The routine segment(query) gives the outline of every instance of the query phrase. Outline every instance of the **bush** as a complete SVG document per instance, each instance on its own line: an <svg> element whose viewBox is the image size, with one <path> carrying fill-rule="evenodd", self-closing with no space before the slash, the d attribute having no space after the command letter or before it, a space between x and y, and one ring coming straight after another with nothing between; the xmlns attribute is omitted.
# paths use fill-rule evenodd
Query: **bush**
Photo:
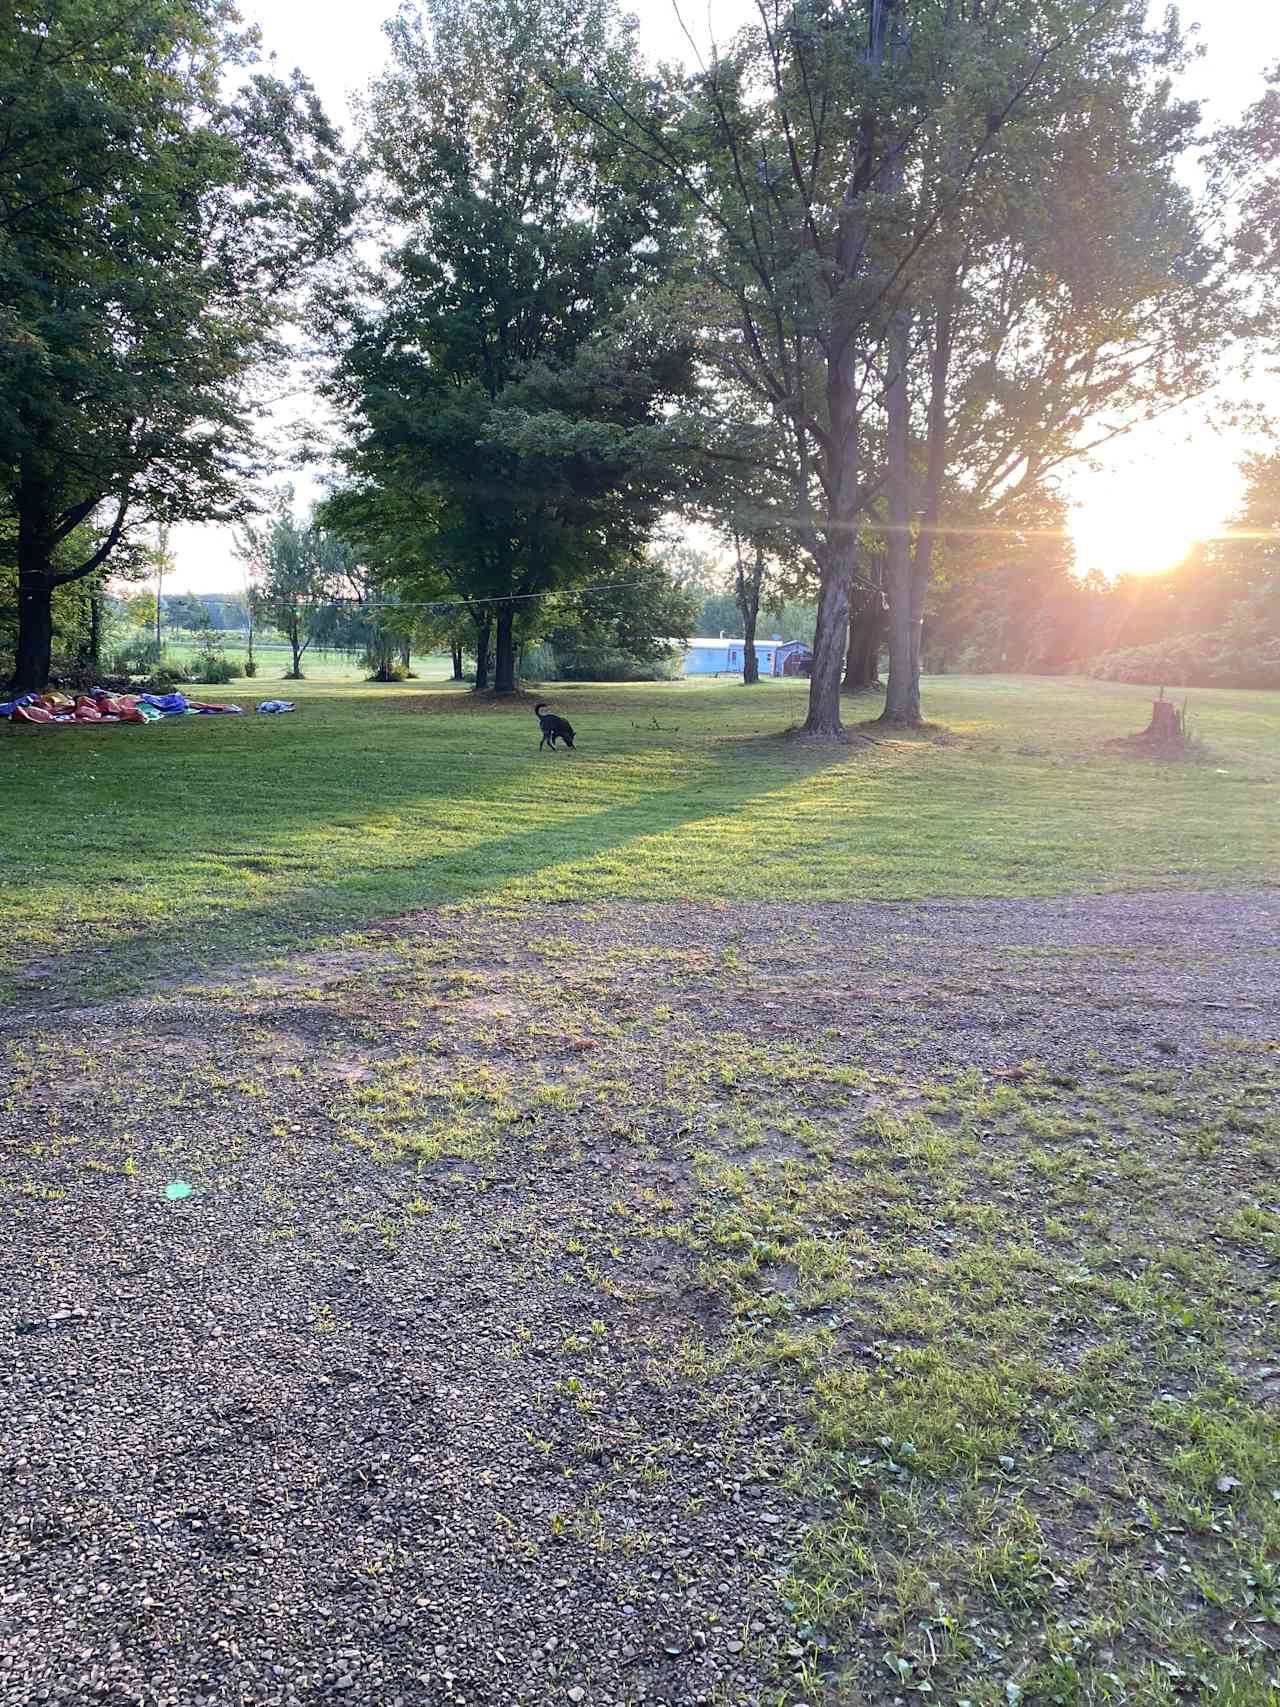
<svg viewBox="0 0 1280 1707"><path fill-rule="evenodd" d="M63 691L80 693L100 686L110 692L128 692L131 685L130 677L114 674L102 668L84 664L77 660L62 658L55 655L51 661L49 687ZM0 669L0 684L5 680L3 669Z"/></svg>
<svg viewBox="0 0 1280 1707"><path fill-rule="evenodd" d="M528 649L522 663L522 674L534 680L590 681L620 683L674 680L682 673L683 660L680 655L642 662L624 651L608 648L580 648L571 653L563 654L546 644Z"/></svg>
<svg viewBox="0 0 1280 1707"><path fill-rule="evenodd" d="M124 677L144 675L157 668L161 661L161 655L153 640L141 636L111 653L109 660L109 668L112 673Z"/></svg>
<svg viewBox="0 0 1280 1707"><path fill-rule="evenodd" d="M225 684L237 678L242 672L238 661L219 656L213 658L200 653L194 661L194 665L187 679L215 685Z"/></svg>
<svg viewBox="0 0 1280 1707"><path fill-rule="evenodd" d="M534 682L557 679L558 665L555 652L549 645L540 642L523 649L520 661L520 675L522 680Z"/></svg>
<svg viewBox="0 0 1280 1707"><path fill-rule="evenodd" d="M170 692L175 687L191 681L190 673L180 666L170 664L158 667L142 682L143 691L159 694Z"/></svg>
<svg viewBox="0 0 1280 1707"><path fill-rule="evenodd" d="M1179 636L1141 646L1108 652L1092 660L1087 673L1099 679L1157 686L1280 689L1280 641L1266 640L1251 645L1225 630Z"/></svg>
<svg viewBox="0 0 1280 1707"><path fill-rule="evenodd" d="M249 679L256 677L258 669L256 660L251 659L246 661L243 671L243 675Z"/></svg>

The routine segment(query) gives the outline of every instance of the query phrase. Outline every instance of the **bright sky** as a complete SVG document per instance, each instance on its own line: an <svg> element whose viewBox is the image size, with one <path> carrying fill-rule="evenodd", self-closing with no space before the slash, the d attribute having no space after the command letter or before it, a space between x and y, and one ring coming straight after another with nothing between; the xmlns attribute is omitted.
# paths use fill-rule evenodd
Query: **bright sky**
<svg viewBox="0 0 1280 1707"><path fill-rule="evenodd" d="M1100 470L1075 472L1069 488L1076 507L1073 523L1080 569L1099 568L1108 574L1161 569L1177 561L1191 543L1218 530L1230 515L1240 492L1236 469L1242 446L1216 437L1197 409L1137 432L1108 452ZM394 12L394 0L353 7L348 0L240 0L244 16L260 25L265 45L288 68L296 64L311 78L332 116L347 122L350 96L364 88L385 62L381 20ZM1183 17L1200 25L1207 54L1188 79L1188 91L1205 99L1209 122L1227 121L1261 93L1264 68L1280 60L1280 7L1271 0L1183 0ZM178 560L171 590L215 591L240 584L229 530L211 527L175 528L171 542ZM631 0L631 8L640 19L643 46L652 57L686 58L690 51L671 0ZM725 37L747 11L747 0L701 0L683 12L696 38L705 42L710 28ZM304 494L310 483L282 470ZM1276 409L1280 414L1280 385L1276 386Z"/></svg>

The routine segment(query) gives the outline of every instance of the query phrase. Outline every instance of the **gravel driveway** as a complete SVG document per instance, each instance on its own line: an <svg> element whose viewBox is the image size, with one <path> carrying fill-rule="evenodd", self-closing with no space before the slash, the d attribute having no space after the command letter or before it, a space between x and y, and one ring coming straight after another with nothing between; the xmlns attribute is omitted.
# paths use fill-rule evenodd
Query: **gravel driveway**
<svg viewBox="0 0 1280 1707"><path fill-rule="evenodd" d="M1280 1038L1280 891L902 906L610 907L423 916L390 924L349 955L121 1007L40 1016L2 1009L6 1067L0 1349L0 1704L483 1703L765 1702L787 1634L776 1583L812 1515L783 1481L797 1421L768 1379L715 1361L719 1309L660 1226L684 1197L699 1120L640 1095L664 1065L631 1024L668 1008L682 1037L736 1025L768 1048L799 1040L923 1076L963 1065L1197 1060L1223 1035ZM381 1073L406 1061L447 1079L483 1068L512 1101L495 1151L410 1166L391 1164L353 1142ZM608 1086L589 1105L575 1085Z"/></svg>

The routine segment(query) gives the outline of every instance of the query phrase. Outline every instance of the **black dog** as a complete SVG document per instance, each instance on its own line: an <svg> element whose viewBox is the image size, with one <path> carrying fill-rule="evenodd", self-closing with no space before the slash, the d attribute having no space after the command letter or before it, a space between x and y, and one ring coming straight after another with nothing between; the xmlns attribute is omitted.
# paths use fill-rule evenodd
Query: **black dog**
<svg viewBox="0 0 1280 1707"><path fill-rule="evenodd" d="M551 713L544 714L544 701L535 706L535 714L538 718L542 732L539 750L549 744L554 751L557 738L561 739L569 749L574 749L574 730L566 719Z"/></svg>

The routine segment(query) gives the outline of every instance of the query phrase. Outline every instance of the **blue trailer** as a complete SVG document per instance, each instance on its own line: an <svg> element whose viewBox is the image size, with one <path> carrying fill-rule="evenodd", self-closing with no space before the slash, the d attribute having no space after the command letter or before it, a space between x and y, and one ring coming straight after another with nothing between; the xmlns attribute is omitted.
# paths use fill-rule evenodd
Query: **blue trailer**
<svg viewBox="0 0 1280 1707"><path fill-rule="evenodd" d="M740 674L744 666L745 639L721 636L692 638L684 644L683 673L687 676L699 675ZM754 642L759 673L762 678L801 674L811 658L810 650L800 641L783 641L778 635Z"/></svg>

